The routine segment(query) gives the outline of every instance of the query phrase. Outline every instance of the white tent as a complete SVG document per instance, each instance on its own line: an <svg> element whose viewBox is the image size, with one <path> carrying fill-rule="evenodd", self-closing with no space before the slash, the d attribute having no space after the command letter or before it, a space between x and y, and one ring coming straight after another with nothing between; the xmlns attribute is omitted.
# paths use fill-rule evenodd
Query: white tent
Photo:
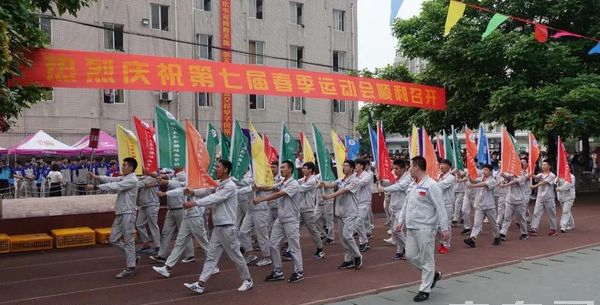
<svg viewBox="0 0 600 305"><path fill-rule="evenodd" d="M42 130L39 130L38 132L25 138L18 144L8 148L8 154L25 155L78 155L81 150L65 144L55 139Z"/></svg>

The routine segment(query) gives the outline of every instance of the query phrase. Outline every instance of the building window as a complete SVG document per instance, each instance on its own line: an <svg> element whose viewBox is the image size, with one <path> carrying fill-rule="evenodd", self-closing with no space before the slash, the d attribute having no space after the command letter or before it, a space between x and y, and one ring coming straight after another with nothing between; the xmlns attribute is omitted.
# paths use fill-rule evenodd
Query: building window
<svg viewBox="0 0 600 305"><path fill-rule="evenodd" d="M211 11L211 0L195 0L194 3L194 8L199 10L206 11Z"/></svg>
<svg viewBox="0 0 600 305"><path fill-rule="evenodd" d="M334 113L345 113L346 111L346 101L342 100L338 100L334 99L333 102L333 109Z"/></svg>
<svg viewBox="0 0 600 305"><path fill-rule="evenodd" d="M165 31L169 31L169 6L154 4L151 3L151 23L152 29L157 29Z"/></svg>
<svg viewBox="0 0 600 305"><path fill-rule="evenodd" d="M51 102L54 101L54 89L52 88L44 88L48 90L46 90L42 93L42 97L41 101Z"/></svg>
<svg viewBox="0 0 600 305"><path fill-rule="evenodd" d="M52 42L52 21L50 17L48 16L40 16L39 21L39 26L42 32L46 33L50 45Z"/></svg>
<svg viewBox="0 0 600 305"><path fill-rule="evenodd" d="M290 19L291 23L299 25L303 25L303 4L301 3L294 2L290 2Z"/></svg>
<svg viewBox="0 0 600 305"><path fill-rule="evenodd" d="M334 72L338 72L341 70L343 71L346 66L345 63L345 52L339 51L333 51L333 70Z"/></svg>
<svg viewBox="0 0 600 305"><path fill-rule="evenodd" d="M249 63L252 64L264 64L264 42L256 41L250 41L249 44Z"/></svg>
<svg viewBox="0 0 600 305"><path fill-rule="evenodd" d="M257 19L263 19L263 0L250 0L250 4L249 8L250 12L250 16Z"/></svg>
<svg viewBox="0 0 600 305"><path fill-rule="evenodd" d="M302 68L303 66L303 47L297 46L291 46L290 48L290 52L291 62L290 66L294 68Z"/></svg>
<svg viewBox="0 0 600 305"><path fill-rule="evenodd" d="M213 40L213 36L209 35L201 34L197 34L198 52L198 58L212 60L213 58L213 46L212 42Z"/></svg>
<svg viewBox="0 0 600 305"><path fill-rule="evenodd" d="M104 90L103 91L104 103L107 104L124 104L125 100L124 99L124 91L121 89L106 89Z"/></svg>
<svg viewBox="0 0 600 305"><path fill-rule="evenodd" d="M197 94L198 98L198 106L201 107L211 107L212 105L212 96L210 93L202 92Z"/></svg>
<svg viewBox="0 0 600 305"><path fill-rule="evenodd" d="M292 97L290 98L291 106L291 111L303 111L304 107L304 97Z"/></svg>
<svg viewBox="0 0 600 305"><path fill-rule="evenodd" d="M263 95L249 95L249 108L251 109L255 109L264 110L265 108L265 96Z"/></svg>
<svg viewBox="0 0 600 305"><path fill-rule="evenodd" d="M333 18L334 22L333 27L335 30L341 31L343 32L345 28L345 11L333 9Z"/></svg>
<svg viewBox="0 0 600 305"><path fill-rule="evenodd" d="M123 25L107 23L104 23L103 25L105 29L104 32L104 48L108 50L124 51L123 44Z"/></svg>

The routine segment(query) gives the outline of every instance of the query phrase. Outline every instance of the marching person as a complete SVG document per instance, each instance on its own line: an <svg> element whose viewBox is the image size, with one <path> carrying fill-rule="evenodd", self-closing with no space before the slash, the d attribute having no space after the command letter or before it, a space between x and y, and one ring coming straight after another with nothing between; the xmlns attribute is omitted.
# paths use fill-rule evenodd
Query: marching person
<svg viewBox="0 0 600 305"><path fill-rule="evenodd" d="M466 188L466 182L468 179L465 174L465 172L458 169L452 170L456 180L454 189L455 193L455 199L452 226L456 226L463 221L462 214L462 208L464 200Z"/></svg>
<svg viewBox="0 0 600 305"><path fill-rule="evenodd" d="M441 190L437 183L427 175L426 170L427 166L426 161L423 157L418 156L411 159L410 173L414 181L411 185L404 205L397 218L397 223L394 229L399 232L406 228L406 258L421 271L421 283L418 294L414 298L414 302L421 302L428 299L431 290L442 277L442 273L435 270L434 256L436 235L439 228L443 228L440 233L444 240L449 237L449 226Z"/></svg>
<svg viewBox="0 0 600 305"><path fill-rule="evenodd" d="M355 174L359 188L356 195L359 204L358 209L358 216L356 230L359 240L359 248L361 252L365 252L370 248L367 234L370 229L370 223L368 222L369 212L371 208L372 197L371 186L373 182L373 174L365 170L370 162L365 159L355 159Z"/></svg>
<svg viewBox="0 0 600 305"><path fill-rule="evenodd" d="M531 224L531 230L529 231L530 235L536 236L538 233L538 229L544 209L548 212L548 221L550 230L548 234L550 236L557 236L556 215L556 207L555 200L554 185L556 178L555 174L550 171L551 166L548 160L544 160L542 163L542 173L538 174L535 178L539 183L530 186L531 189L538 189L537 194L533 217Z"/></svg>
<svg viewBox="0 0 600 305"><path fill-rule="evenodd" d="M446 210L446 214L448 218L448 223L450 224L452 220L452 217L455 200L454 183L455 185L456 180L454 176L450 171L452 167L452 163L447 159L442 159L439 165L440 172L438 181L436 182L442 191L442 197ZM443 254L447 254L451 246L451 229L447 228L449 234L447 238L440 245L438 249L438 253ZM440 230L445 230L446 228L441 227Z"/></svg>
<svg viewBox="0 0 600 305"><path fill-rule="evenodd" d="M500 187L501 184L507 182L500 172L498 171L495 178L496 182L496 186L494 190L494 194L497 204L497 218L496 222L501 230L504 220L505 212L508 201L507 199L508 195L508 189Z"/></svg>
<svg viewBox="0 0 600 305"><path fill-rule="evenodd" d="M335 225L334 214L334 203L333 199L324 200L322 195L329 194L333 194L333 188L328 188L324 187L321 183L321 174L316 174L318 183L316 201L317 203L315 209L315 217L318 231L319 230L321 239L325 239L324 244L330 245L335 243L335 236L334 229Z"/></svg>
<svg viewBox="0 0 600 305"><path fill-rule="evenodd" d="M464 242L471 247L475 247L477 237L481 231L483 223L484 217L488 219L492 228L494 239L493 245L500 245L499 230L498 226L496 222L497 216L497 212L494 200L494 189L497 183L492 176L493 167L489 163L483 166L482 172L483 176L481 182L471 181L472 183L468 185L468 188L477 188L478 190L475 200L474 206L475 210L474 223L473 229L469 238L465 239Z"/></svg>
<svg viewBox="0 0 600 305"><path fill-rule="evenodd" d="M185 287L199 294L203 293L205 289L205 284L215 272L222 253L225 252L234 264L239 274L243 284L238 288L238 291L247 291L253 288L253 282L249 272L248 267L240 251L240 244L236 227L237 186L231 179L229 175L232 168L232 162L225 160L218 160L216 167L216 176L219 181L219 185L213 194L207 196L197 200L195 202L189 201L183 204L184 209L191 209L199 206L201 207L212 206L212 214L213 228L203 269L198 281L193 283L184 283Z"/></svg>
<svg viewBox="0 0 600 305"><path fill-rule="evenodd" d="M138 258L135 253L135 228L137 207L136 203L138 188L138 180L136 176L135 171L138 165L136 159L128 157L123 160L122 169L123 176L119 177L113 177L99 176L92 173L88 172L89 177L102 183L96 186L91 184L86 185L86 190L93 191L97 188L103 191L114 191L118 192L115 208L115 212L116 216L112 225L111 231L110 242L124 252L126 260L126 268L115 276L118 279L126 278L134 275L134 271Z"/></svg>
<svg viewBox="0 0 600 305"><path fill-rule="evenodd" d="M500 237L502 241L506 240L506 236L514 215L519 225L520 233L520 240L524 240L528 239L527 222L525 217L526 213L527 205L529 201L529 194L528 196L529 185L528 172L527 174L528 163L526 159L521 159L522 170L521 175L517 177L511 176L505 173L502 173L503 177L509 182L500 184L500 187L504 188L508 188L507 199L507 203L505 210L504 222L501 226Z"/></svg>
<svg viewBox="0 0 600 305"><path fill-rule="evenodd" d="M463 226L464 230L461 233L461 235L469 235L472 229L472 224L471 211L472 211L476 193L476 189L467 187L464 197L461 210L462 214ZM465 185L468 186L468 178L466 173L465 176Z"/></svg>
<svg viewBox="0 0 600 305"><path fill-rule="evenodd" d="M562 209L562 214L560 222L560 231L564 233L575 228L575 224L573 216L571 210L576 195L575 186L575 176L572 174L570 174L571 178L571 182L567 182L564 178L556 178L556 183L557 197L561 205Z"/></svg>
<svg viewBox="0 0 600 305"><path fill-rule="evenodd" d="M242 222L240 230L240 240L242 247L245 251L250 251L253 249L252 244L252 232L254 231L255 236L261 252L262 258L255 264L258 266L266 266L272 263L270 256L269 226L270 208L266 202L256 205L252 204L251 200L254 198L254 195L248 196L244 195L243 197L248 198L250 206ZM253 184L249 185L249 186L238 189L238 201L242 197L239 193L246 192L253 192ZM249 255L245 257L247 263L256 260L256 255ZM268 195L268 192L256 192L256 196L261 196Z"/></svg>
<svg viewBox="0 0 600 305"><path fill-rule="evenodd" d="M320 237L320 234L316 226L315 217L315 211L317 179L315 175L316 165L312 162L305 162L302 168L303 174L303 178L298 179L300 186L299 195L300 193L300 231L303 225L305 224L316 247L316 251L314 255L314 259L322 259L325 255L323 248L323 243Z"/></svg>
<svg viewBox="0 0 600 305"><path fill-rule="evenodd" d="M139 196L139 202L140 206L136 223L136 228L143 243L142 248L138 249L135 253L147 253L151 255L157 255L159 250L160 242L160 232L158 224L158 215L160 203L157 193L158 191L158 181L155 177L147 176L138 182ZM149 236L146 226L148 226L150 232Z"/></svg>

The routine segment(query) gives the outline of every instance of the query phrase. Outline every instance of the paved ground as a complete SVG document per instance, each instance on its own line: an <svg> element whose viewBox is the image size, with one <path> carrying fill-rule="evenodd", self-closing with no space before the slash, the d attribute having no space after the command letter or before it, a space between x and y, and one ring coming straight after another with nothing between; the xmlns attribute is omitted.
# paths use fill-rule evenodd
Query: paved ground
<svg viewBox="0 0 600 305"><path fill-rule="evenodd" d="M415 285L421 275L406 261L397 262L390 259L395 249L384 244L382 240L386 235L382 218L376 220L375 238L371 240L372 248L364 256L365 267L359 271L335 269L343 259L343 250L339 242L325 248L327 254L326 259L318 261L311 259L315 249L305 231L301 238L305 270L305 280L294 285L285 282L267 283L262 280L270 271L270 267L251 267L250 271L255 281L255 289L245 293L235 291L240 284L239 276L227 258L222 258L220 263L221 273L213 277L207 284L205 295L196 296L183 287L183 283L195 281L202 267L201 251L197 252L199 258L195 263L177 265L170 279L163 279L150 268L154 265L145 256L138 266L135 277L124 280L115 280L114 275L121 270L125 260L117 249L106 246L16 254L0 255L0 304L199 304L242 304L246 305L291 304L319 304L336 302ZM511 227L507 241L499 247L491 245L492 237L485 226L477 248L471 249L464 245L458 233L461 228L454 228L454 246L448 255L436 255L436 266L446 274L446 278L432 294L432 300L447 304L463 302L473 297L472 301L486 303L474 293L480 288L473 286L473 294L452 295L452 285L465 285L453 279L467 274L520 263L565 252L588 252L596 250L580 250L600 246L600 203L597 194L578 197L574 209L577 227L575 231L553 237L542 235L526 241L519 241L517 227ZM517 301L523 293L504 285L516 282L525 284L524 293L534 287L562 293L568 289L559 290L547 288L543 281L574 284L581 283L564 276L564 271L555 271L552 279L543 267L534 264L529 272L505 274L492 271L492 280L496 279L505 282L496 289L498 294L506 294L506 300L495 297L488 303L497 305ZM399 291L401 304L412 303L412 294L405 289ZM490 286L487 278L475 277L477 285ZM289 276L293 268L292 263L284 263L284 272ZM524 301L549 305L548 301L525 298ZM546 233L547 227L545 217L542 221L541 231ZM498 270L520 271L512 267L505 267ZM581 254L583 267L594 262L584 263L585 254ZM563 265L556 262L546 260L548 265ZM588 300L591 296L583 295L577 300Z"/></svg>

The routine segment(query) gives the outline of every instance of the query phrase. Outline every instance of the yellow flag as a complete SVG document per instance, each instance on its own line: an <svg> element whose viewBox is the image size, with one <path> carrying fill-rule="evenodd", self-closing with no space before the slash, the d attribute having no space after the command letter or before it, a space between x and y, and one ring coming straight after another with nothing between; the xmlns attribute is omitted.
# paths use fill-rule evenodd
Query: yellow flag
<svg viewBox="0 0 600 305"><path fill-rule="evenodd" d="M417 156L419 156L419 138L418 131L415 125L413 125L412 130L411 136L409 139L409 155L411 159Z"/></svg>
<svg viewBox="0 0 600 305"><path fill-rule="evenodd" d="M250 137L251 143L252 167L254 180L256 185L261 186L272 186L274 183L274 178L271 169L270 164L266 155L264 147L264 143L262 139L254 127L251 123L249 123Z"/></svg>
<svg viewBox="0 0 600 305"><path fill-rule="evenodd" d="M445 26L444 36L447 36L450 32L451 30L456 24L460 19L463 16L465 8L465 3L464 3L457 1L452 0L450 3L449 7L446 21Z"/></svg>
<svg viewBox="0 0 600 305"><path fill-rule="evenodd" d="M136 175L143 175L143 165L141 157L139 144L136 135L131 131L118 124L116 129L118 148L118 155L119 163L122 164L124 159L128 157L134 158L137 161L138 165L135 171Z"/></svg>
<svg viewBox="0 0 600 305"><path fill-rule="evenodd" d="M342 177L344 176L343 171L343 164L346 158L346 149L344 145L336 133L332 130L330 132L334 154L336 162L337 175L338 177Z"/></svg>
<svg viewBox="0 0 600 305"><path fill-rule="evenodd" d="M303 159L304 163L309 162L315 163L315 157L314 152L307 137L302 133L300 133L303 143L302 142L303 154Z"/></svg>

